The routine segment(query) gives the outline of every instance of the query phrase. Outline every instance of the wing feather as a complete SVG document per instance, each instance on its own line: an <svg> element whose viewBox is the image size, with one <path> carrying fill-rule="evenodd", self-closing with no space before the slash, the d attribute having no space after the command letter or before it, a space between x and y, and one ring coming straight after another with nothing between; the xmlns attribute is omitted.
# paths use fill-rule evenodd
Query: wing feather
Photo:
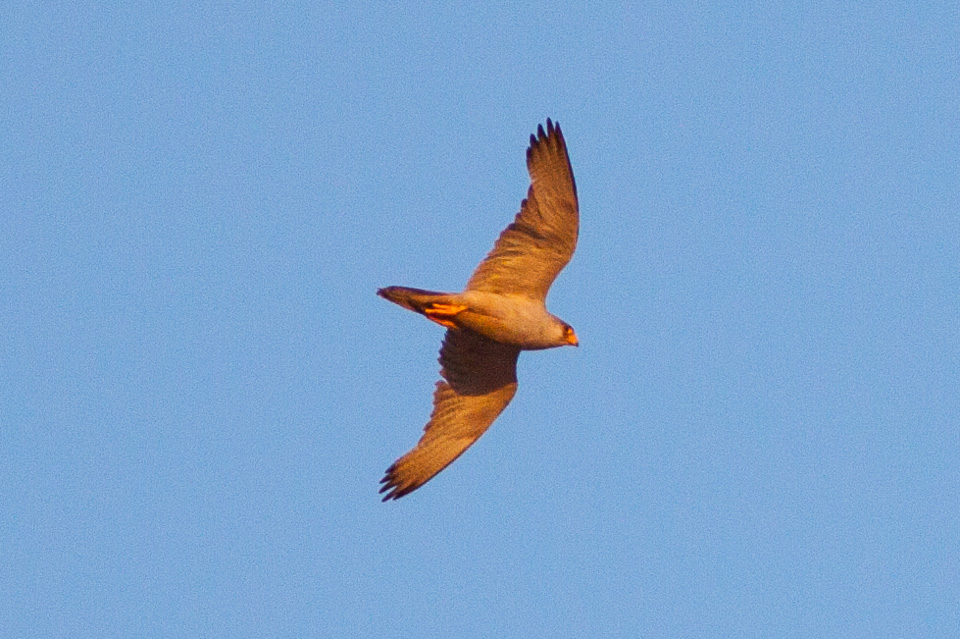
<svg viewBox="0 0 960 639"><path fill-rule="evenodd" d="M485 432L513 398L517 388L516 365L519 349L490 340L466 329L452 329L447 331L440 353L441 375L444 380L437 383L432 414L417 445L388 468L382 481L381 493L387 492L382 501L397 499L417 489L455 460Z"/></svg>
<svg viewBox="0 0 960 639"><path fill-rule="evenodd" d="M521 209L514 221L501 233L492 250L476 269L467 285L466 290L478 290L504 294L520 294L534 299L545 300L550 287L559 273L571 259L577 244L579 225L578 201L575 182L564 139L559 125L548 119L546 132L540 125L536 136L531 135L527 156L527 164L531 182L526 199L521 202Z"/></svg>

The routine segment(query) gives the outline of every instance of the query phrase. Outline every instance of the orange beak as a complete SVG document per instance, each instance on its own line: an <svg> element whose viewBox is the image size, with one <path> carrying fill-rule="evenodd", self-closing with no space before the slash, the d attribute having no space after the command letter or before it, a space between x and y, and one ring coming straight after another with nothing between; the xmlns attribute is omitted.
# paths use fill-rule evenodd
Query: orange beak
<svg viewBox="0 0 960 639"><path fill-rule="evenodd" d="M566 342L570 345L577 347L579 346L579 342L575 332L571 330L566 336Z"/></svg>

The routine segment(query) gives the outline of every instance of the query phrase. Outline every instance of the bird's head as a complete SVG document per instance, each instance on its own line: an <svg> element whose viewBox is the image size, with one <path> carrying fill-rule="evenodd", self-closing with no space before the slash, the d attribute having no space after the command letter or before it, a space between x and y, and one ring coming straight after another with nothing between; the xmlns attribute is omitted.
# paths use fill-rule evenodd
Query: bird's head
<svg viewBox="0 0 960 639"><path fill-rule="evenodd" d="M563 341L565 345L579 346L579 342L575 332L573 328L568 323L562 323L563 331Z"/></svg>

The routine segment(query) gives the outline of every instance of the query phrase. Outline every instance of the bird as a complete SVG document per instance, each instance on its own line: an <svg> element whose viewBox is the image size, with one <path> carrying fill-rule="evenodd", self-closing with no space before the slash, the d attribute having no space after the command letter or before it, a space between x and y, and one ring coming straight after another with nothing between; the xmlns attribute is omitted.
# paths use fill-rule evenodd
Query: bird
<svg viewBox="0 0 960 639"><path fill-rule="evenodd" d="M423 316L447 329L439 353L440 377L434 392L432 414L417 445L390 465L380 483L384 502L401 498L425 484L454 461L484 433L512 400L517 388L516 365L520 351L580 345L573 327L546 310L546 298L550 287L575 252L579 231L579 211L577 190L561 126L548 118L531 137L525 157L531 183L513 222L504 229L487 256L479 264L461 293L447 293L397 286L378 289L377 295Z"/></svg>

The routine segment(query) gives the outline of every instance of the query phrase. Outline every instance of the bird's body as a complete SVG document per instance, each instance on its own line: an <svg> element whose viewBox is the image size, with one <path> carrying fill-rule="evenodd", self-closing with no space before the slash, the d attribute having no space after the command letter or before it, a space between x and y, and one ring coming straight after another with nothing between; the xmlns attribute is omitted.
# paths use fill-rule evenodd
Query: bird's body
<svg viewBox="0 0 960 639"><path fill-rule="evenodd" d="M401 287L389 287L378 291L378 295L430 318L431 306L464 308L438 323L452 329L446 322L450 322L458 329L471 330L486 338L505 344L516 346L522 350L540 350L570 344L572 329L564 322L547 311L545 304L541 301L514 294L500 294L483 291L465 291L461 293L441 293Z"/></svg>
<svg viewBox="0 0 960 639"><path fill-rule="evenodd" d="M424 316L448 329L440 352L441 378L434 394L434 411L417 446L391 465L381 483L385 501L398 498L413 491L445 468L477 440L510 402L516 390L516 363L520 350L539 350L579 343L572 327L547 311L545 303L548 289L574 252L579 229L579 215L576 188L562 132L548 118L546 133L541 125L526 154L532 184L513 223L503 231L489 255L479 265L462 293L445 293L395 286L377 290L380 296Z"/></svg>

